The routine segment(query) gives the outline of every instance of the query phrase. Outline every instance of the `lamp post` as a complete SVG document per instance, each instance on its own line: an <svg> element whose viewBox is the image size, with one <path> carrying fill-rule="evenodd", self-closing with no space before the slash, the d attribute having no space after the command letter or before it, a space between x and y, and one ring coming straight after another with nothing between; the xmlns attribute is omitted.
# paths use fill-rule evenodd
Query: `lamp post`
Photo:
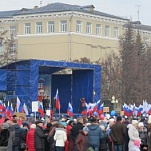
<svg viewBox="0 0 151 151"><path fill-rule="evenodd" d="M111 101L111 102L113 105L114 111L115 109L115 105L113 104L116 104L116 107L117 109L118 99L117 100L113 94Z"/></svg>

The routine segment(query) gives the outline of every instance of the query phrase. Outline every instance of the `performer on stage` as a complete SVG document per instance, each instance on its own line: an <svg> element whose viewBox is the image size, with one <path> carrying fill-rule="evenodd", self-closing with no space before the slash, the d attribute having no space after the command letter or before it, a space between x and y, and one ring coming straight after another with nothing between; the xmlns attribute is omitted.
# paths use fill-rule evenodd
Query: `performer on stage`
<svg viewBox="0 0 151 151"><path fill-rule="evenodd" d="M86 101L85 98L81 98L80 100L80 104L81 112L84 110L85 110L86 105Z"/></svg>

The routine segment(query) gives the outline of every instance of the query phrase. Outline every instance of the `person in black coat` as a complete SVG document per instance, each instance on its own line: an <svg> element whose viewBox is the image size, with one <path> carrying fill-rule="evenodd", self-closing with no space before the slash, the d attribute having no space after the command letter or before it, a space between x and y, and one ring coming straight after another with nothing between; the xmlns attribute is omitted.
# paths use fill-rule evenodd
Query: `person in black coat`
<svg viewBox="0 0 151 151"><path fill-rule="evenodd" d="M106 130L104 129L106 128L102 125L100 126L103 132L103 136L104 134L103 138L100 139L100 149L98 150L103 151L107 151L109 148L110 140ZM111 150L110 149L110 151L111 151Z"/></svg>
<svg viewBox="0 0 151 151"><path fill-rule="evenodd" d="M52 126L52 124L51 123L47 123L47 126L45 130L44 129L44 133L48 135ZM48 141L46 136L45 141L45 151L49 151L50 150L50 146Z"/></svg>
<svg viewBox="0 0 151 151"><path fill-rule="evenodd" d="M75 141L79 133L79 130L82 130L84 126L83 125L83 118L81 118L83 117L79 118L77 124L73 125L73 126L70 131L70 135L69 146L69 151L73 151L75 145Z"/></svg>
<svg viewBox="0 0 151 151"><path fill-rule="evenodd" d="M9 124L7 123L3 123L2 126L2 131L0 133L0 146L4 146L2 147L7 146L8 146L9 132L8 127L9 129Z"/></svg>
<svg viewBox="0 0 151 151"><path fill-rule="evenodd" d="M27 133L29 129L29 125L27 123L23 123L23 128L21 130L21 140L20 151L24 151L26 148L26 139Z"/></svg>
<svg viewBox="0 0 151 151"><path fill-rule="evenodd" d="M47 136L47 134L44 134L43 125L43 121L39 121L38 120L37 125L34 135L34 142L36 150L37 151L44 151L45 147L45 139Z"/></svg>
<svg viewBox="0 0 151 151"><path fill-rule="evenodd" d="M13 123L12 127L15 131L15 139L13 141L13 151L19 151L20 147L20 146L21 140L20 142L21 134L21 129L19 125L17 124L17 120L15 119L13 119Z"/></svg>

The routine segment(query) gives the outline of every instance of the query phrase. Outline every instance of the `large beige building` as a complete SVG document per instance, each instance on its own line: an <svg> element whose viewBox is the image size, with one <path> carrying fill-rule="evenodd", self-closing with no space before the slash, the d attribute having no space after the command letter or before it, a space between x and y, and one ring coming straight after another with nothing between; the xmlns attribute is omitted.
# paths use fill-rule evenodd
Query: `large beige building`
<svg viewBox="0 0 151 151"><path fill-rule="evenodd" d="M127 24L128 20L123 18L101 12L95 10L93 5L83 6L63 4L64 3L53 3L39 8L37 7L32 9L28 9L24 8L20 10L0 12L0 32L8 29L7 35L8 37L12 35L15 37L15 43L11 47L11 54L14 55L16 54L18 60L25 59L34 59L57 60L62 60L71 61L86 57L92 62L97 61L101 59L107 54L114 50L116 51L118 48L118 40L119 36L123 34L124 30L124 24ZM147 30L141 29L144 35L144 40L150 43L151 37L151 30ZM4 49L3 43L0 46L0 53L3 53Z"/></svg>

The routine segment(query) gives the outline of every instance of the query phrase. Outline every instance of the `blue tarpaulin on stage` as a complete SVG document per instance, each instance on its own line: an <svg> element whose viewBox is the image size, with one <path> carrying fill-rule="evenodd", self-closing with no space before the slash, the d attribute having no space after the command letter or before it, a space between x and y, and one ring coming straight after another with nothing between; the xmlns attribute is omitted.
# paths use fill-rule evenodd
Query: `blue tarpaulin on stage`
<svg viewBox="0 0 151 151"><path fill-rule="evenodd" d="M75 113L78 113L80 110L80 98L83 97L85 98L87 102L94 102L98 101L101 97L101 66L99 65L88 64L84 64L69 62L48 61L42 60L27 60L23 61L19 61L8 65L0 69L0 91L5 91L8 99L19 97L22 103L31 104L32 101L36 101L38 97L38 82L41 75L47 75L51 80L50 84L52 89L47 93L51 93L51 99L54 97L57 89L59 90L59 94L61 105L61 112L66 112L68 104L68 101L72 103ZM56 72L63 70L67 68L72 70L72 74L53 74ZM47 80L44 82L48 82Z"/></svg>
<svg viewBox="0 0 151 151"><path fill-rule="evenodd" d="M0 72L0 90L2 91L6 91L6 70L1 69Z"/></svg>

